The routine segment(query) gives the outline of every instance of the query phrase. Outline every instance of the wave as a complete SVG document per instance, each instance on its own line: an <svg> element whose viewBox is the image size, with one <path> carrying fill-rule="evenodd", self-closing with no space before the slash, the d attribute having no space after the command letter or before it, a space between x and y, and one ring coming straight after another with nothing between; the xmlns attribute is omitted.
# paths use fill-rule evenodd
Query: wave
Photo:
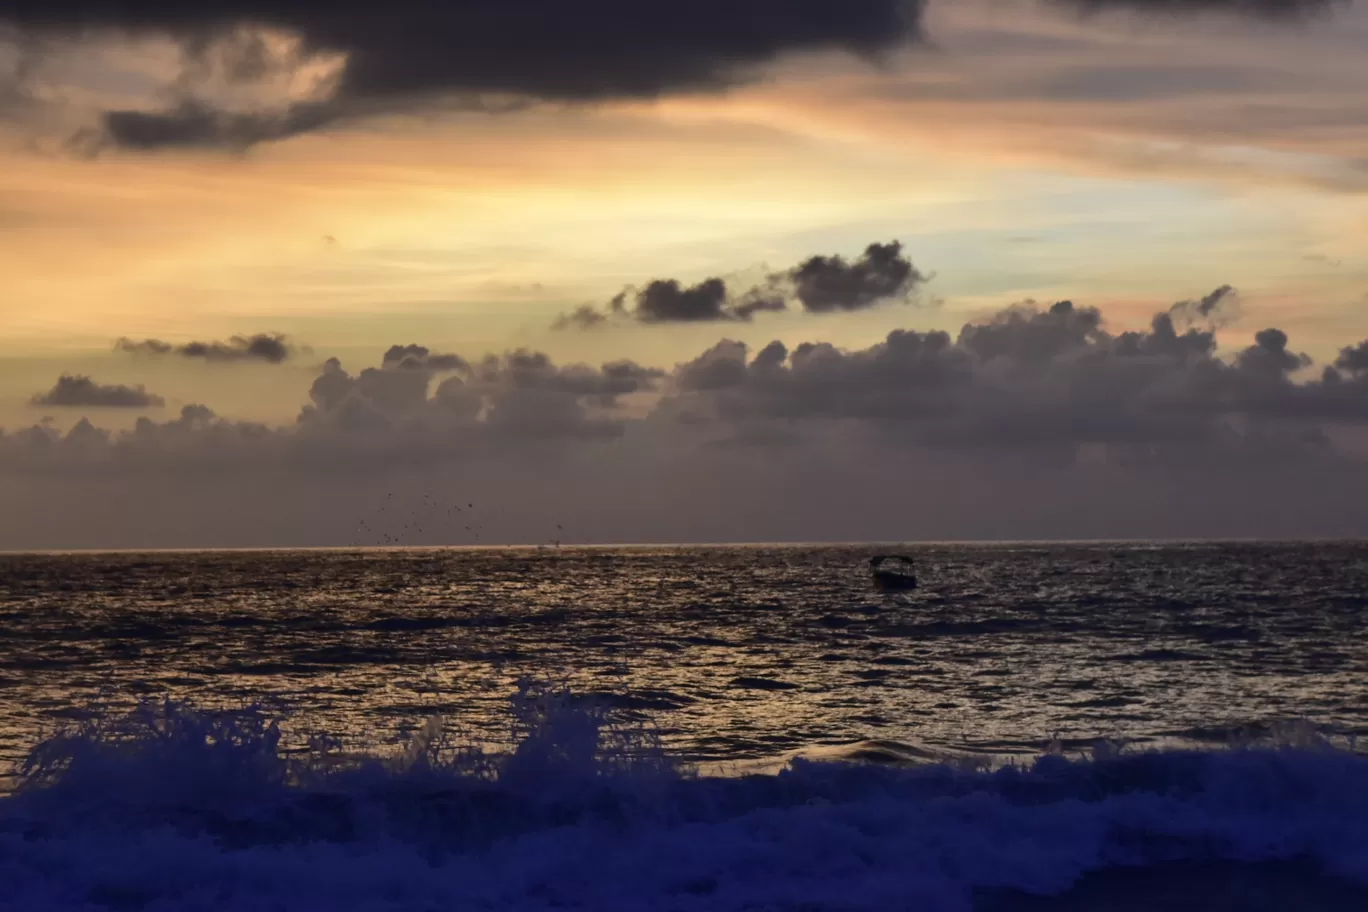
<svg viewBox="0 0 1368 912"><path fill-rule="evenodd" d="M1368 907L1368 758L1299 730L1275 740L1220 750L1127 752L1102 743L1079 757L1051 754L992 768L975 759L881 741L793 761L773 775L705 775L674 764L647 724L622 718L612 706L526 681L511 700L509 746L480 748L435 720L404 751L387 756L345 752L335 740L316 735L300 748L285 748L283 721L256 709L210 713L172 702L148 703L127 717L83 723L36 744L18 772L18 787L0 802L0 910L435 910L439 909L732 910L1045 910L1199 908L1359 909Z"/></svg>

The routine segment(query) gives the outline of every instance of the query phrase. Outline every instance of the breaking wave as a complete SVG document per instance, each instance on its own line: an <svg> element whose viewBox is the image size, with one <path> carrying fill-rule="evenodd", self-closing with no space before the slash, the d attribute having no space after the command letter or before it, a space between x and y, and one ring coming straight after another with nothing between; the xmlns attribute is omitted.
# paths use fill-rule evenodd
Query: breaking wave
<svg viewBox="0 0 1368 912"><path fill-rule="evenodd" d="M349 753L324 736L287 749L281 722L260 711L206 712L172 702L146 704L128 717L80 724L38 743L18 772L18 785L0 803L0 910L449 910L807 910L1360 909L1368 907L1368 757L1297 730L1270 741L1218 750L1128 752L1102 744L1079 756L1052 754L1001 767L880 743L876 762L856 762L829 751L822 759L795 759L775 775L703 775L672 762L647 725L557 689L526 681L512 699L509 747L481 749L434 721L402 752L384 756ZM865 759L868 744L848 756Z"/></svg>

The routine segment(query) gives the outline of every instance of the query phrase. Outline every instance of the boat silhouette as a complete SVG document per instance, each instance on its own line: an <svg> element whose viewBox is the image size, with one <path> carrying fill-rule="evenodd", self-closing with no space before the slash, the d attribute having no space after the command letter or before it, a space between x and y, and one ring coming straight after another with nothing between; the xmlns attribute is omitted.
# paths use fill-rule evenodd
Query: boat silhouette
<svg viewBox="0 0 1368 912"><path fill-rule="evenodd" d="M877 588L885 590L908 590L917 588L917 580L912 559L905 555L875 555L870 560L870 567L874 583Z"/></svg>

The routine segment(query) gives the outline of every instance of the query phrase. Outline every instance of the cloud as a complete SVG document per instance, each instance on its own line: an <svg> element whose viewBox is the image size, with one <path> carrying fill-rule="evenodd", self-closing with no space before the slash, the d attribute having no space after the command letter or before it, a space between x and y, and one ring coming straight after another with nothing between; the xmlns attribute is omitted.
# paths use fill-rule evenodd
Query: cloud
<svg viewBox="0 0 1368 912"><path fill-rule="evenodd" d="M680 389L688 392L726 389L739 386L745 382L747 375L747 345L734 340L723 340L690 362L677 366L675 378ZM781 343L771 343L777 345L782 359L788 356Z"/></svg>
<svg viewBox="0 0 1368 912"><path fill-rule="evenodd" d="M1368 374L1368 340L1355 346L1347 347L1342 349L1334 367L1341 371L1354 375L1363 374Z"/></svg>
<svg viewBox="0 0 1368 912"><path fill-rule="evenodd" d="M445 436L446 444L475 443L491 439L546 440L561 438L610 438L622 433L621 400L625 396L656 390L666 373L625 360L610 362L596 368L582 364L558 365L544 353L521 349L472 361L453 355L431 356L423 346L392 346L379 368L367 368L352 376L337 359L329 359L316 378L298 422L301 429L330 429L361 433L389 431ZM435 356L444 366L441 370L449 374L432 389L437 369L431 365Z"/></svg>
<svg viewBox="0 0 1368 912"><path fill-rule="evenodd" d="M578 307L569 313L558 316L553 322L551 328L556 331L561 331L573 329L587 330L592 329L606 323L609 319L608 315L597 310L593 305L585 304Z"/></svg>
<svg viewBox="0 0 1368 912"><path fill-rule="evenodd" d="M871 57L920 38L924 0L861 0L851 3L811 0L707 0L663 5L630 0L591 0L569 4L554 0L506 0L500 3L402 0L383 5L352 1L334 4L286 0L213 0L188 6L171 0L154 0L134 5L61 0L37 5L19 0L0 0L0 21L39 36L75 36L91 31L168 36L181 43L193 67L216 49L232 82L249 81L269 70L271 43L254 36L242 39L243 28L272 29L295 37L308 52L336 54L346 60L331 97L262 116L218 110L201 100L185 100L167 111L112 111L104 124L107 141L143 149L180 145L246 145L314 129L358 111L393 111L432 96L487 96L575 102L627 98L653 98L670 92L719 89L755 78L756 69L790 52L833 50Z"/></svg>
<svg viewBox="0 0 1368 912"><path fill-rule="evenodd" d="M471 359L413 344L392 346L379 364L353 373L333 358L319 369L295 425L271 429L219 420L203 409L164 425L145 423L133 436L114 434L96 449L194 461L195 447L273 459L304 458L319 466L343 466L358 459L426 464L512 447L511 452L592 441L655 439L677 452L728 441L800 449L818 440L866 441L861 445L1006 452L1045 447L1069 459L1089 447L1101 447L1112 458L1157 458L1157 454L1327 452L1341 427L1368 429L1368 341L1350 345L1317 375L1280 328L1261 329L1249 344L1223 356L1212 320L1234 292L1225 285L1211 293L1158 311L1146 330L1112 331L1099 310L1062 300L1048 307L1019 303L952 333L903 329L866 348L849 350L819 340L790 347L777 340L754 351L742 342L725 340L669 371L625 359L597 365L559 364L545 353L521 349ZM87 378L62 378L44 404L145 405L162 402L139 388L99 387ZM13 434L7 441L11 457L23 438Z"/></svg>
<svg viewBox="0 0 1368 912"><path fill-rule="evenodd" d="M881 344L849 352L818 341L791 349L773 342L753 357L741 342L724 342L675 370L680 399L669 408L726 436L774 423L809 425L850 423L903 442L932 446L1211 446L1223 440L1282 440L1318 446L1324 442L1325 422L1345 421L1368 424L1368 370L1364 370L1364 345L1348 349L1320 379L1298 382L1295 376L1313 362L1290 348L1287 335L1278 329L1263 330L1231 360L1219 358L1213 330L1189 328L1179 333L1169 310L1155 316L1148 331L1109 333L1098 310L1063 301L1045 309L1023 304L962 328L956 339L943 332L893 331Z"/></svg>
<svg viewBox="0 0 1368 912"><path fill-rule="evenodd" d="M33 406L119 408L144 408L165 406L164 398L148 392L142 386L106 385L98 384L88 376L76 375L62 375L50 391L32 396L30 401Z"/></svg>
<svg viewBox="0 0 1368 912"><path fill-rule="evenodd" d="M1307 355L1290 352L1287 347L1289 340L1286 333L1275 328L1259 331L1255 337L1255 344L1242 351L1236 361L1236 366L1249 375L1281 382L1288 375L1313 363Z"/></svg>
<svg viewBox="0 0 1368 912"><path fill-rule="evenodd" d="M1239 315L1238 291L1229 284L1220 286L1200 299L1179 301L1168 310L1169 315L1176 323L1185 328L1198 327L1222 328L1235 321Z"/></svg>
<svg viewBox="0 0 1368 912"><path fill-rule="evenodd" d="M69 145L75 151L92 154L107 146L149 151L172 147L202 147L241 150L263 142L282 140L325 126L340 116L340 109L334 104L311 103L295 105L274 114L231 112L217 110L201 102L186 100L169 112L153 112L134 110L114 110L104 114L101 130L78 132Z"/></svg>
<svg viewBox="0 0 1368 912"><path fill-rule="evenodd" d="M143 151L183 147L242 149L365 117L407 113L435 105L490 112L517 110L538 102L573 103L656 98L673 93L718 90L758 81L767 65L792 53L838 51L878 62L897 50L923 43L926 0L749 0L656 4L633 0L595 0L570 4L549 0L508 0L504 2L405 0L382 6L351 0L337 5L291 0L221 0L188 6L165 0L126 4L62 0L40 4L20 0L0 0L0 29L10 25L29 47L65 51L113 36L135 41L169 40L180 49L180 72L133 107L126 98L100 111L99 124L74 136L71 147L90 154L111 146ZM1087 14L1123 10L1144 14L1193 15L1216 12L1268 20L1294 20L1335 7L1342 0L1041 0L1042 4ZM47 86L15 91L29 101L53 99Z"/></svg>
<svg viewBox="0 0 1368 912"><path fill-rule="evenodd" d="M0 510L19 518L0 534L7 547L348 543L358 518L404 489L416 506L436 496L494 504L482 541L534 542L551 536L550 523L576 523L584 540L611 541L1061 537L1163 535L1361 535L1368 531L1358 505L1368 493L1368 340L1349 344L1318 373L1285 332L1268 326L1243 345L1219 346L1216 327L1177 320L1229 291L1158 309L1145 330L1114 330L1098 309L1067 302L1016 305L953 332L902 329L867 347L847 349L822 341L752 347L726 340L668 371L627 359L595 365L559 363L545 353L523 349L463 358L452 369L437 371L426 345L395 345L378 365L351 371L335 358L320 367L296 422L279 426L234 421L198 404L163 422L142 416L129 431L110 431L83 419L66 432L49 420L0 436ZM427 543L470 541L467 527L432 526ZM55 389L108 389L83 378L65 378ZM109 405L107 396L58 397Z"/></svg>
<svg viewBox="0 0 1368 912"><path fill-rule="evenodd" d="M91 479L143 478L158 486L180 479L259 479L268 474L292 490L315 479L367 478L410 468L420 470L449 465L498 464L513 458L548 465L580 448L616 444L642 410L631 406L634 396L659 393L667 372L620 359L600 365L559 364L538 351L517 350L470 360L465 368L444 375L403 362L350 372L335 358L322 365L294 424L273 426L224 418L202 404L186 406L178 417L161 422L141 417L130 431L110 431L83 419L65 433L49 420L9 433L0 430L0 469L49 480L76 477ZM159 405L162 400L139 389L99 387L104 393L71 395L94 386L82 377L58 383L61 404L94 406L133 405L135 398Z"/></svg>
<svg viewBox="0 0 1368 912"><path fill-rule="evenodd" d="M459 355L433 353L426 347L414 344L392 346L382 357L382 366L387 368L400 367L411 369L423 369L435 372L464 371L469 369L469 363Z"/></svg>
<svg viewBox="0 0 1368 912"><path fill-rule="evenodd" d="M635 316L639 321L649 323L686 322L704 322L737 319L726 307L727 295L726 283L718 278L711 278L686 289L676 280L654 280L635 296Z"/></svg>
<svg viewBox="0 0 1368 912"><path fill-rule="evenodd" d="M220 362L260 361L272 364L282 363L294 355L297 349L284 334L261 333L250 336L234 336L226 342L192 342L177 346L159 339L147 339L136 341L125 337L117 340L115 347L118 351L135 354L160 356L175 354L184 357Z"/></svg>
<svg viewBox="0 0 1368 912"><path fill-rule="evenodd" d="M786 278L793 283L796 296L806 311L817 313L863 310L885 301L898 299L927 280L902 253L902 245L896 241L886 244L871 244L859 259L851 263L838 256L815 256L791 270Z"/></svg>
<svg viewBox="0 0 1368 912"><path fill-rule="evenodd" d="M1123 11L1151 14L1184 15L1215 13L1279 20L1296 19L1323 12L1345 4L1348 0L1046 0L1054 5L1072 7L1087 13Z"/></svg>
<svg viewBox="0 0 1368 912"><path fill-rule="evenodd" d="M793 299L808 313L854 312L892 303L906 303L930 277L917 270L903 252L900 241L870 244L857 260L849 261L840 256L814 256L783 272L771 273L764 282L736 292L723 278L711 277L689 287L676 279L656 279L639 289L630 288L617 295L601 310L587 304L557 318L551 326L556 330L599 328L614 320L629 319L646 324L749 322L758 313L785 311Z"/></svg>

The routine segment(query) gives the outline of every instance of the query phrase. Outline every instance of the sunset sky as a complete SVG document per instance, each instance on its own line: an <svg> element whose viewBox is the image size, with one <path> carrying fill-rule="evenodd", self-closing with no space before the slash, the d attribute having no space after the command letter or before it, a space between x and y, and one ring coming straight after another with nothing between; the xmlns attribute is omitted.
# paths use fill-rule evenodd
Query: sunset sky
<svg viewBox="0 0 1368 912"><path fill-rule="evenodd" d="M1368 533L1368 522L1344 505L1368 489L1362 442L1368 407L1368 229L1367 4L1268 0L817 0L643 4L626 0L337 4L326 13L286 0L205 3L0 0L0 511L0 547L334 544L613 541ZM1214 334L1214 348L1160 346L1151 320L1175 307L1173 339ZM438 517L434 501L460 503L478 522ZM364 522L397 496L408 519Z"/></svg>

